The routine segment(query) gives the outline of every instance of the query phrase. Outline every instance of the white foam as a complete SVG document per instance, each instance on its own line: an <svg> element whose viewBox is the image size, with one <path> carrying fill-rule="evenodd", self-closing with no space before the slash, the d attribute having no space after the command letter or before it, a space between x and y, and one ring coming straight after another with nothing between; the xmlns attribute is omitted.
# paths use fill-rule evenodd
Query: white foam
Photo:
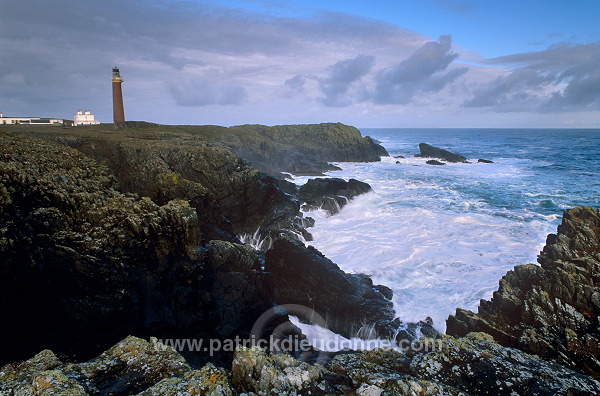
<svg viewBox="0 0 600 396"><path fill-rule="evenodd" d="M519 172L511 173L504 170L493 175L483 173L468 164L460 164L449 174L447 167L442 174L436 169L444 167L425 166L414 175L403 177L414 169L392 169L403 165L385 161L375 164L343 163L344 170L329 173L332 177L355 178L372 184L374 192L357 197L334 216L328 217L318 211L307 214L316 219L315 227L310 230L315 239L310 243L339 265L344 271L369 274L376 284L384 284L394 291L394 307L401 320L417 322L431 316L437 330L444 331L446 318L458 307L475 310L481 298L489 298L498 285L498 280L515 265L534 261L545 240L545 235L554 228L556 219L549 219L524 211L513 211L491 205L480 199L465 199L469 196L453 183L467 177L498 182L498 178L519 179Z"/></svg>

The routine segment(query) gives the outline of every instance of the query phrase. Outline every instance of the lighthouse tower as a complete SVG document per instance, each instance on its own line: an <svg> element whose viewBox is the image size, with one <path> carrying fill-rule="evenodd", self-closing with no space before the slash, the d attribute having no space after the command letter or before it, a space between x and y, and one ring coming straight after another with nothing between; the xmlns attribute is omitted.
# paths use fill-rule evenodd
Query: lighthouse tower
<svg viewBox="0 0 600 396"><path fill-rule="evenodd" d="M113 120L115 124L121 122L125 122L124 111L122 89L121 85L123 81L122 77L121 79L119 68L115 66L112 70L112 83L113 105Z"/></svg>

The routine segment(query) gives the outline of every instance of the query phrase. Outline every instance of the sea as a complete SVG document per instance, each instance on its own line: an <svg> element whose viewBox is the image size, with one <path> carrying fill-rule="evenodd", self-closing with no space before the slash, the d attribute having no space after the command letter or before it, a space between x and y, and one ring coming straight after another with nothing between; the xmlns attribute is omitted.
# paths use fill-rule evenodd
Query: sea
<svg viewBox="0 0 600 396"><path fill-rule="evenodd" d="M334 215L318 210L304 213L315 219L315 226L309 230L315 239L306 243L314 246L346 272L369 274L375 283L389 286L394 292L393 302L397 317L406 322L417 322L430 316L437 331L444 332L447 319L458 307L476 311L481 299L490 299L503 275L517 265L535 263L549 233L555 233L565 209L581 205L600 208L600 129L427 129L363 128L360 132L379 141L391 155L377 163L334 163L343 170L328 172L326 176L347 179L353 178L369 183L374 191L355 198ZM450 163L440 166L426 164L427 159L415 157L422 142L465 156L471 163ZM299 177L293 181L302 185L309 178ZM486 159L494 163L479 163L477 159Z"/></svg>

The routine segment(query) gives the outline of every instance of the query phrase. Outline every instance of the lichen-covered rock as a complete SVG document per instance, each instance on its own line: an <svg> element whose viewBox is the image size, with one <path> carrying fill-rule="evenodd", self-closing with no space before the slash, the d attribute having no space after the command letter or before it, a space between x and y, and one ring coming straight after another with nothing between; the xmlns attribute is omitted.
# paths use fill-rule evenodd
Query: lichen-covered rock
<svg viewBox="0 0 600 396"><path fill-rule="evenodd" d="M168 346L161 344L155 339L150 342L129 336L95 358L83 363L62 363L52 352L47 350L20 364L6 365L0 372L0 394L4 396L57 395L114 395L137 394L145 396L174 395L195 395L232 396L236 394L231 386L228 372L209 363L199 370L193 370L181 355Z"/></svg>
<svg viewBox="0 0 600 396"><path fill-rule="evenodd" d="M166 378L139 394L139 396L183 396L188 395L205 396L232 396L238 394L230 384L229 373L225 370L208 362L202 369L188 372L181 377L176 377Z"/></svg>
<svg viewBox="0 0 600 396"><path fill-rule="evenodd" d="M407 355L391 349L381 348L369 351L359 351L339 354L325 366L339 376L334 387L344 393L353 391L360 395L419 395L423 394L430 395L468 395L455 388L447 385L442 381L437 382L420 378L412 375L409 369L411 358Z"/></svg>
<svg viewBox="0 0 600 396"><path fill-rule="evenodd" d="M600 378L600 332L598 325L600 310L600 221L599 210L583 207L565 211L562 223L558 228L558 234L549 236L546 245L539 257L540 266L532 264L517 266L500 280L500 284L491 301L482 300L477 313L458 309L455 316L450 316L447 322L447 334L463 336L472 331L481 331L490 334L501 344L555 360L569 367Z"/></svg>
<svg viewBox="0 0 600 396"><path fill-rule="evenodd" d="M490 335L483 333L470 333L466 337L457 339L453 337L442 335L439 344L430 351L425 353L421 352L415 353L410 363L409 371L415 377L436 382L440 382L472 394L486 394L509 395L516 394L547 395L596 394L600 391L600 382L558 364L541 360L539 357L526 354L519 350L503 347L496 343Z"/></svg>
<svg viewBox="0 0 600 396"><path fill-rule="evenodd" d="M286 354L268 354L259 346L248 348L240 345L236 350L232 366L232 381L236 389L241 392L253 392L258 395L289 395L324 395L330 393L331 389L325 378L328 373L322 365L311 365L296 360Z"/></svg>

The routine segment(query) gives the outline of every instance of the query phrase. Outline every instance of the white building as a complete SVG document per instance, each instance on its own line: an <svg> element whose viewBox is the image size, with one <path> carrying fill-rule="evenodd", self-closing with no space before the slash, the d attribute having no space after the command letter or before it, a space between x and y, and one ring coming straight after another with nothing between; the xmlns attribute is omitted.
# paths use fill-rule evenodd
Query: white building
<svg viewBox="0 0 600 396"><path fill-rule="evenodd" d="M95 119L94 116L89 110L85 110L85 112L81 110L78 110L74 117L74 124L75 126L80 125L96 125L101 123Z"/></svg>
<svg viewBox="0 0 600 396"><path fill-rule="evenodd" d="M70 121L61 119L46 118L34 117L5 117L0 111L0 125L5 125L9 124L14 125L22 124L31 125L46 125L59 126L66 125L70 124Z"/></svg>

